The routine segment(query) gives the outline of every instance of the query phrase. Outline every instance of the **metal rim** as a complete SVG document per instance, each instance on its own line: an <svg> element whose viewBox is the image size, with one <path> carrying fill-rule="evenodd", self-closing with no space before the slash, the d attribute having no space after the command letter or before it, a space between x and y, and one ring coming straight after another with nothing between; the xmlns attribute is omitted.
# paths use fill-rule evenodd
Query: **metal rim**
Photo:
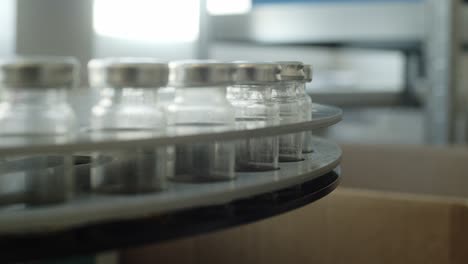
<svg viewBox="0 0 468 264"><path fill-rule="evenodd" d="M79 78L79 63L77 59L72 57L52 56L33 56L29 57L16 57L0 60L0 87L4 88L27 89L61 88L72 88L77 86Z"/></svg>
<svg viewBox="0 0 468 264"><path fill-rule="evenodd" d="M169 64L170 71L169 80L169 86L178 88L191 87L207 87L226 86L234 83L234 64L215 61L213 60L191 60L187 61L174 61Z"/></svg>
<svg viewBox="0 0 468 264"><path fill-rule="evenodd" d="M322 139L314 138L314 153L307 155L305 161L286 163L281 163L279 171L270 172L237 173L237 179L232 181L208 183L204 184L172 183L167 190L158 193L134 196L118 195L95 195L82 197L63 204L32 209L10 210L0 210L0 233L4 234L19 233L33 233L50 232L88 224L111 221L131 219L191 208L212 205L217 205L292 186L317 178L334 169L339 165L342 153L340 148L335 143Z"/></svg>
<svg viewBox="0 0 468 264"><path fill-rule="evenodd" d="M235 85L254 84L262 84L269 83L269 84L281 81L281 67L279 64L275 63L261 62L263 63L239 62L234 62L235 68Z"/></svg>
<svg viewBox="0 0 468 264"><path fill-rule="evenodd" d="M88 64L89 82L91 87L98 87L102 88L106 87L123 88L127 87L144 88L154 88L166 86L168 82L169 69L167 63L162 61L150 58L107 58L103 59L93 59Z"/></svg>
<svg viewBox="0 0 468 264"><path fill-rule="evenodd" d="M312 82L313 76L313 69L312 65L308 64L305 64L303 69L304 73L304 81L307 82Z"/></svg>
<svg viewBox="0 0 468 264"><path fill-rule="evenodd" d="M279 61L275 63L278 63L281 67L281 77L282 81L304 81L305 77L303 67L304 69L304 65L302 62L298 61Z"/></svg>
<svg viewBox="0 0 468 264"><path fill-rule="evenodd" d="M237 139L279 135L328 127L341 121L342 115L341 109L329 106L313 104L313 121L288 124L244 130L228 130L216 132L201 132L197 134L174 134L164 135L148 132L129 134L115 134L114 137L97 138L85 133L78 137L72 138L60 143L37 140L26 143L15 143L14 139L6 138L0 144L0 156L26 155L31 154L56 153L73 153L81 151L107 150L126 149L133 149L141 147L153 146L155 147L160 146L191 143L194 142L210 142L218 140L224 141Z"/></svg>
<svg viewBox="0 0 468 264"><path fill-rule="evenodd" d="M173 239L181 238L250 223L296 209L316 201L332 192L339 185L340 175L336 172L330 172L315 179L293 186L248 198L234 201L224 205L210 206L192 209L134 220L120 221L87 226L48 234L8 236L3 236L0 243L4 243L4 260L26 261L32 259L64 257L74 255L91 254L98 251L162 242ZM47 247L37 247L42 244Z"/></svg>

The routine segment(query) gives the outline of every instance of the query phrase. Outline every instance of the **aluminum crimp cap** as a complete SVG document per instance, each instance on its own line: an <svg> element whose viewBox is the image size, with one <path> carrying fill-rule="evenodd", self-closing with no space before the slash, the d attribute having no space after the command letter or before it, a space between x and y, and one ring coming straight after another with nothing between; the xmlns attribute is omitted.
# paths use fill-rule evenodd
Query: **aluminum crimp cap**
<svg viewBox="0 0 468 264"><path fill-rule="evenodd" d="M176 87L202 87L225 86L230 85L234 83L234 64L230 63L226 63L209 60L192 60L188 61L174 61L169 64L170 71L169 86Z"/></svg>
<svg viewBox="0 0 468 264"><path fill-rule="evenodd" d="M169 70L167 62L165 62L151 58L106 58L104 59L93 59L88 64L88 69L89 83L91 87L106 87L123 88L127 87L142 88L154 88L166 86L168 82Z"/></svg>
<svg viewBox="0 0 468 264"><path fill-rule="evenodd" d="M281 67L278 63L260 62L256 63L252 62L234 62L235 67L235 71L234 78L236 84L257 84L278 82L281 81Z"/></svg>
<svg viewBox="0 0 468 264"><path fill-rule="evenodd" d="M279 61L275 63L277 63L281 66L282 70L281 71L281 77L282 81L303 81L304 79L304 70L303 72L304 65L302 62L296 61Z"/></svg>
<svg viewBox="0 0 468 264"><path fill-rule="evenodd" d="M73 88L78 84L79 76L79 64L78 60L72 57L48 56L39 56L35 57L17 57L0 60L0 86L4 87L36 89L41 88Z"/></svg>
<svg viewBox="0 0 468 264"><path fill-rule="evenodd" d="M312 65L308 64L305 64L303 69L304 73L304 81L309 82L311 82L313 77L313 69Z"/></svg>

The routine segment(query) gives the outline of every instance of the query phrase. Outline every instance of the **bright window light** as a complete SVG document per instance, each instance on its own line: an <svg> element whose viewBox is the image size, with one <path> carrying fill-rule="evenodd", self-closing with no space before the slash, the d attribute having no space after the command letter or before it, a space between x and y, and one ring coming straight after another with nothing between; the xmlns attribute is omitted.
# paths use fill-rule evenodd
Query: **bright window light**
<svg viewBox="0 0 468 264"><path fill-rule="evenodd" d="M194 42L198 37L199 33L199 0L94 0L93 15L93 25L95 33L98 35L135 41L155 43Z"/></svg>
<svg viewBox="0 0 468 264"><path fill-rule="evenodd" d="M208 12L212 15L226 15L243 14L247 13L251 10L252 6L252 0L207 0L207 8Z"/></svg>

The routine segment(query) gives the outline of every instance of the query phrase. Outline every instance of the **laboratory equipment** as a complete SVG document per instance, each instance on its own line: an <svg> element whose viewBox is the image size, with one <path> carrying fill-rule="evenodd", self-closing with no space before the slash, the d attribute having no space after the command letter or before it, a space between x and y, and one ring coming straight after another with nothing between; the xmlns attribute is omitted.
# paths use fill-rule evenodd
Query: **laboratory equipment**
<svg viewBox="0 0 468 264"><path fill-rule="evenodd" d="M20 57L2 60L0 62L0 140L7 142L26 144L40 138L45 142L58 143L64 143L77 132L76 118L73 110L67 100L67 92L76 85L78 74L78 63L76 59L68 57ZM60 203L73 196L73 181L72 156L66 154L57 156L41 155L2 157L0 161L1 165L0 174L0 200L4 198L14 203L37 204Z"/></svg>
<svg viewBox="0 0 468 264"><path fill-rule="evenodd" d="M297 95L297 87L304 79L303 65L301 62L291 61L277 62L281 67L281 81L273 86L272 93L273 101L279 105L280 124L285 124L298 122L302 121L301 105ZM279 162L294 162L303 160L302 150L303 148L303 133L292 133L294 134L281 135L279 138Z"/></svg>
<svg viewBox="0 0 468 264"><path fill-rule="evenodd" d="M170 63L170 86L175 88L175 98L173 103L168 106L168 117L169 125L177 134L184 133L200 133L214 131L221 131L235 127L235 110L226 98L226 90L228 86L233 84L234 65L230 63L224 63L199 60L201 61L180 61ZM193 143L176 146L176 164L175 175L171 178L176 181L188 181L192 182L230 180L234 178L235 148L234 142L222 141L205 143Z"/></svg>
<svg viewBox="0 0 468 264"><path fill-rule="evenodd" d="M157 99L158 89L167 85L169 72L167 63L149 58L110 58L91 60L88 65L90 86L100 89L100 100L92 109L90 120L90 133L102 137L123 136L134 133L155 134L164 134L166 127L166 120L163 112L157 105ZM94 159L99 159L103 156L110 156L112 161L92 169L91 180L93 189L98 192L111 193L127 193L132 194L150 192L163 189L165 185L167 159L168 147L155 147L149 146L130 149L94 154Z"/></svg>
<svg viewBox="0 0 468 264"><path fill-rule="evenodd" d="M227 98L233 105L235 109L236 121L236 127L243 130L258 127L270 126L279 124L279 107L277 103L272 100L272 86L280 81L280 77L281 67L275 63L256 63L240 62L235 64L235 85L229 87ZM236 142L236 171L261 171L278 169L278 137L265 137L261 138L250 138Z"/></svg>

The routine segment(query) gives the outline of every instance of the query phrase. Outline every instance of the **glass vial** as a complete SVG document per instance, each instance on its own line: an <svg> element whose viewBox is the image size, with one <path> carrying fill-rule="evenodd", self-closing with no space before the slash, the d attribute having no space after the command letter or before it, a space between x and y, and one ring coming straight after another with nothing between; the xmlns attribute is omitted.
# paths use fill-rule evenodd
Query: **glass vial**
<svg viewBox="0 0 468 264"><path fill-rule="evenodd" d="M164 87L158 90L157 106L163 111L165 116L167 116L167 109L170 104L174 101L175 93L175 88L171 87ZM173 147L169 147L171 148L167 148L166 162L167 160L166 169L167 170L166 174L168 177L175 174L175 148Z"/></svg>
<svg viewBox="0 0 468 264"><path fill-rule="evenodd" d="M297 89L296 87L296 92L300 106L301 110L302 117L302 121L306 122L312 120L312 112L313 108L312 101L311 97L307 94L306 89L306 83L311 82L312 80L312 66L306 64L303 69L304 73L304 79L302 82L298 82ZM312 131L304 131L303 134L303 148L302 153L313 153Z"/></svg>
<svg viewBox="0 0 468 264"><path fill-rule="evenodd" d="M180 61L170 63L170 86L175 88L175 98L173 103L168 106L168 116L169 124L176 134L189 134L218 131L234 128L235 118L233 107L226 98L226 88L233 83L233 64L208 61ZM223 142L217 141L205 143L194 143L176 146L176 165L175 174L171 179L176 181L199 182L229 180L235 178L234 168L235 162L235 146L233 142Z"/></svg>
<svg viewBox="0 0 468 264"><path fill-rule="evenodd" d="M280 81L280 76L281 68L278 64L272 63L235 63L235 85L229 87L227 97L235 108L236 124L236 128L242 130L260 127L279 125L279 108L277 103L272 100L272 86ZM275 170L279 168L278 163L278 137L266 137L262 138L251 138L236 142L236 171L264 171Z"/></svg>
<svg viewBox="0 0 468 264"><path fill-rule="evenodd" d="M36 142L51 143L57 143L66 141L77 131L77 125L75 114L68 102L67 92L77 84L79 66L76 59L67 57L20 57L12 59L0 61L0 140L28 144ZM0 173L0 204L4 198L15 197L14 201L32 205L39 205L63 202L73 195L73 168L71 155L45 155L40 155L17 157L4 157Z"/></svg>
<svg viewBox="0 0 468 264"><path fill-rule="evenodd" d="M165 133L166 125L166 120L162 111L157 105L158 88L166 86L169 72L167 63L148 58L109 58L107 59L96 59L89 62L88 67L90 86L100 89L100 100L92 109L90 120L90 128L93 135L112 138L139 133ZM94 162L101 165L92 167L91 178L91 184L94 191L102 193L137 194L157 191L165 188L166 168L166 157L169 147L149 147L97 153L93 155ZM102 163L106 156L111 159L107 162Z"/></svg>
<svg viewBox="0 0 468 264"><path fill-rule="evenodd" d="M281 79L282 81L274 85L272 91L272 95L273 101L279 105L280 124L296 123L302 121L301 105L299 102L296 91L298 84L303 81L304 77L303 66L302 62L277 62L281 67ZM303 160L303 156L302 152L303 146L303 132L290 134L279 136L279 162L294 162Z"/></svg>

